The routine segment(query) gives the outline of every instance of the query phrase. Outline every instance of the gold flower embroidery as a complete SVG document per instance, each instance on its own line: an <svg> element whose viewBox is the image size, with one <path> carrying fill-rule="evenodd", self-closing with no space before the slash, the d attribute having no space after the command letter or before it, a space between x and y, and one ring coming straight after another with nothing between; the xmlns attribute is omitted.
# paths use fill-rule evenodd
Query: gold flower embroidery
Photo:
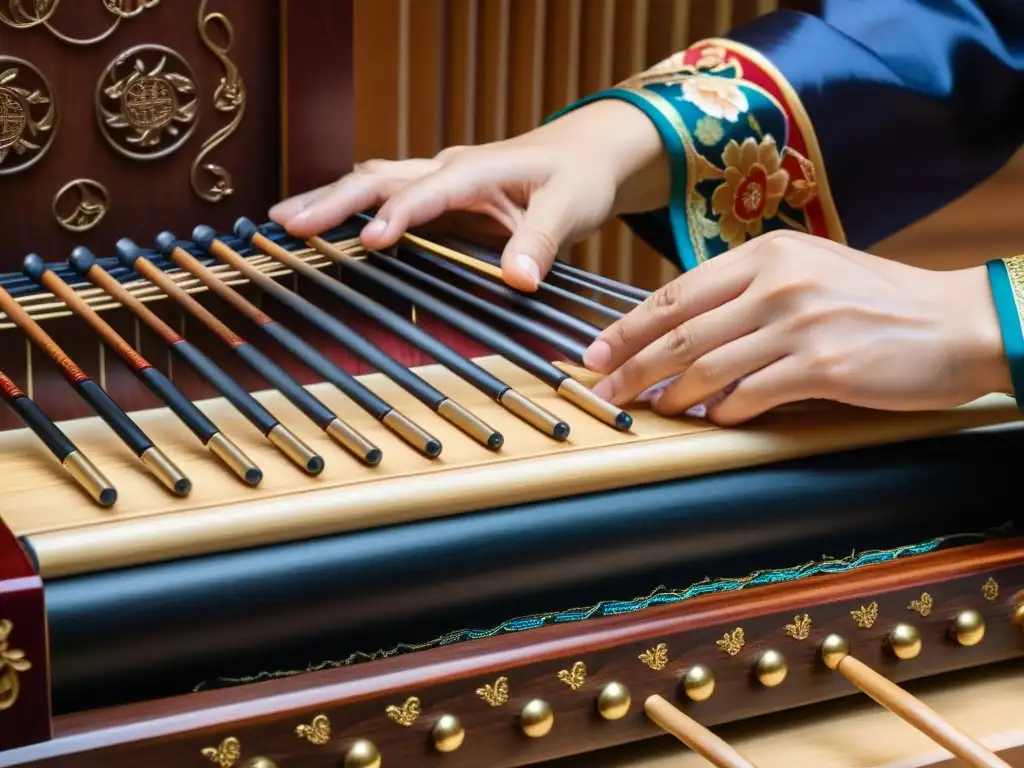
<svg viewBox="0 0 1024 768"><path fill-rule="evenodd" d="M768 135L759 143L749 137L740 145L734 139L728 143L723 154L725 169L725 180L712 194L712 210L720 216L721 238L732 248L743 244L748 236L755 236L761 233L763 219L775 217L788 185L789 174L781 168L780 159L775 140Z"/></svg>
<svg viewBox="0 0 1024 768"><path fill-rule="evenodd" d="M693 104L709 116L734 122L749 109L749 103L744 93L733 80L716 76L696 76L683 81L680 86L683 100Z"/></svg>
<svg viewBox="0 0 1024 768"><path fill-rule="evenodd" d="M781 166L787 173L789 177L789 185L784 198L786 203L794 208L803 208L816 198L818 190L814 165L807 159L791 148L787 147L783 151L781 157Z"/></svg>

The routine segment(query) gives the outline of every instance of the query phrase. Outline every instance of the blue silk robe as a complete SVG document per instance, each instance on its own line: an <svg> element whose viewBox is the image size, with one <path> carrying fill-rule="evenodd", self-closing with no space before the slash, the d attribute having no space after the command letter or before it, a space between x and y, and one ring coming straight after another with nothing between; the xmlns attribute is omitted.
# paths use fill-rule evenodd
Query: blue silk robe
<svg viewBox="0 0 1024 768"><path fill-rule="evenodd" d="M701 41L612 89L582 99L569 110L598 99L616 98L634 104L655 122L672 162L672 194L668 208L626 218L637 234L685 270L764 232L779 229L799 230L864 249L948 204L995 173L1024 144L1024 0L823 0L820 16L785 11L765 15L719 39ZM1024 399L1024 257L990 262L989 272L1019 402ZM1006 200L1024 216L1024 199Z"/></svg>

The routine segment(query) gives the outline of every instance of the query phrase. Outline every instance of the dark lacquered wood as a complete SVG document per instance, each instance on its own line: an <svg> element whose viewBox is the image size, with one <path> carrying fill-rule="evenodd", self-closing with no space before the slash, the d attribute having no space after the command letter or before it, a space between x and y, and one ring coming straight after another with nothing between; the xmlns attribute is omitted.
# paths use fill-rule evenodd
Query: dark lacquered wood
<svg viewBox="0 0 1024 768"><path fill-rule="evenodd" d="M9 621L12 629L5 644L0 640L0 652L22 651L32 669L17 672L19 692L12 706L0 710L0 755L5 750L46 740L51 734L46 626L43 585L26 553L10 530L0 518L0 621ZM10 676L14 673L0 654L0 701L10 696Z"/></svg>
<svg viewBox="0 0 1024 768"><path fill-rule="evenodd" d="M681 605L551 627L396 657L346 668L58 719L55 741L0 756L0 766L59 766L71 759L80 768L118 764L193 764L203 748L237 737L245 760L263 756L290 767L333 766L355 738L370 738L381 748L386 764L462 768L519 766L659 735L641 711L643 698L655 692L677 703L685 712L708 726L853 694L848 682L821 664L819 645L829 633L840 632L850 641L853 654L895 682L1024 656L1024 633L1009 620L1018 594L1024 586L1024 540L975 545L864 568L853 573L822 576L730 594L702 596ZM527 701L540 696L556 710L554 730L543 739L529 740L517 730L517 714ZM630 687L635 705L625 719L606 723L595 714L595 700L602 684L614 680ZM923 651L914 661L897 661L886 651L885 636L897 621L910 621L922 631ZM468 730L464 747L444 756L430 748L429 730L441 714L456 714ZM983 642L973 647L960 647L948 638L950 623L959 611L970 608L983 613L989 626ZM707 702L691 703L681 693L679 679L696 662L708 665L718 678L715 694ZM777 688L763 688L751 674L759 654L770 647L786 654L789 664L789 677ZM332 720L332 740L322 747L300 740L294 730L322 713ZM401 705L411 695L422 700L422 715L411 728L401 728L384 715L387 705ZM506 675L511 696L504 707L489 707L474 691ZM556 675L579 660L587 665L589 676L583 688L572 692ZM668 665L658 672L641 664L638 655L661 642L668 644ZM722 652L715 642L742 626L747 643L735 657ZM811 635L802 641L785 636L784 627L806 612L813 620ZM850 612L877 602L879 617L871 628L858 628ZM927 590L934 603L925 617L907 607ZM997 599L985 599L982 587L991 576L1000 584Z"/></svg>

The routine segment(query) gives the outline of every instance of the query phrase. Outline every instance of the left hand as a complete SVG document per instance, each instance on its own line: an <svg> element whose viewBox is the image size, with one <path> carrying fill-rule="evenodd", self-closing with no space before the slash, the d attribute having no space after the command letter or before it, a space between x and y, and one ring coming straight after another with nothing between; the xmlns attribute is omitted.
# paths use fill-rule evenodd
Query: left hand
<svg viewBox="0 0 1024 768"><path fill-rule="evenodd" d="M730 393L707 410L709 419L723 425L737 425L785 403L814 399L825 399L880 410L922 410L954 407L992 392L1011 392L1001 333L984 266L948 272L921 269L883 259L811 236L788 232L767 234L712 259L659 289L630 313L604 330L588 350L584 361L589 369L608 375L594 387L595 394L623 406L654 385L683 373L650 400L652 409L664 415L677 415L736 384Z"/></svg>

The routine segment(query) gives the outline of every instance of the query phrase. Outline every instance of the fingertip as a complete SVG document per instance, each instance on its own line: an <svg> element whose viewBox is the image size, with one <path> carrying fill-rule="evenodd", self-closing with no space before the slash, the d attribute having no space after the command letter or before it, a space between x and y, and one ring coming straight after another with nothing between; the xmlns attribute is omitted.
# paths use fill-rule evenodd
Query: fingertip
<svg viewBox="0 0 1024 768"><path fill-rule="evenodd" d="M602 339L598 338L586 349L583 359L584 365L589 369L595 372L602 373L606 373L612 361L612 350L610 345Z"/></svg>

